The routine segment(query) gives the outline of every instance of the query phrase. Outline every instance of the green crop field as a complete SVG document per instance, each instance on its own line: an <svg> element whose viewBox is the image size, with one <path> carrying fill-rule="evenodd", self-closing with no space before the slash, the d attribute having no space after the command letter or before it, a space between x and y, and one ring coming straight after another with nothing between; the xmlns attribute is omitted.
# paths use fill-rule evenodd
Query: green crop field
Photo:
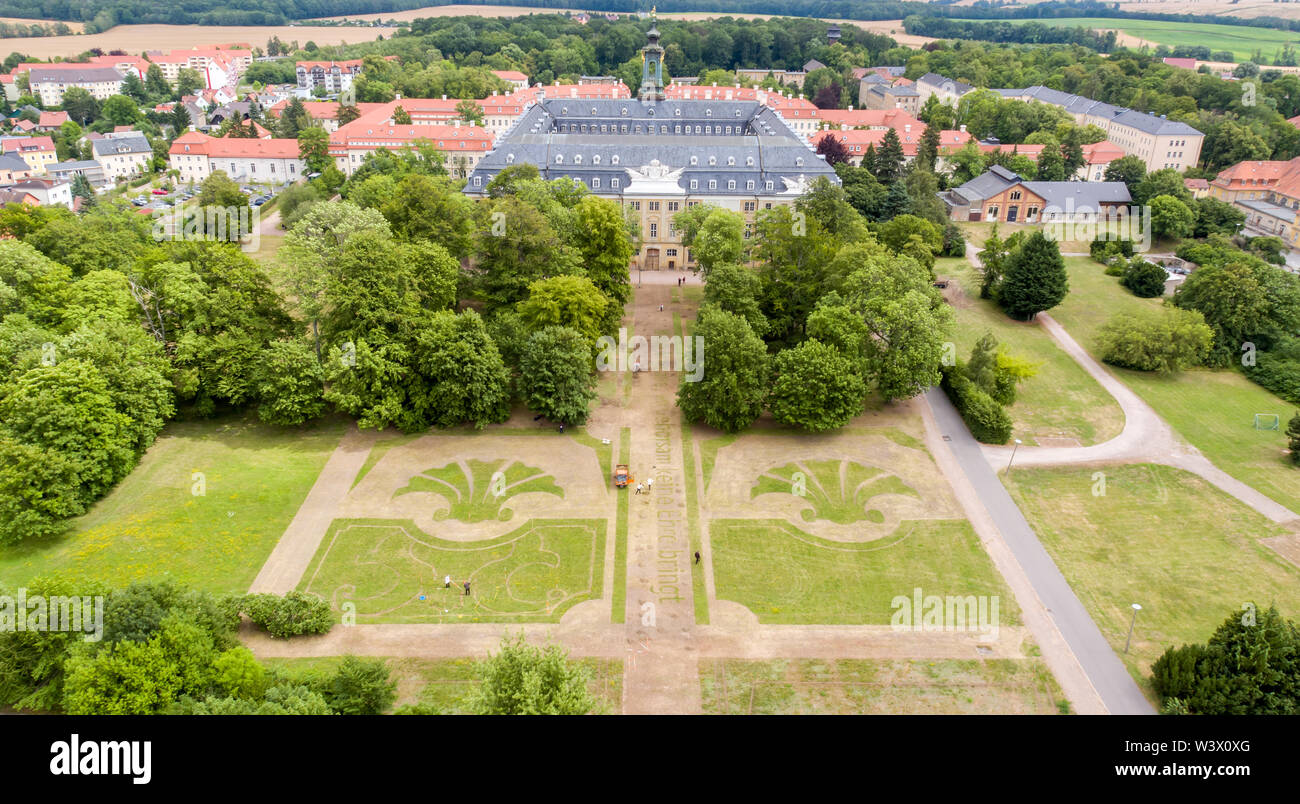
<svg viewBox="0 0 1300 804"><path fill-rule="evenodd" d="M1011 20L1017 23L1032 21L1055 27L1083 27L1097 29L1113 29L1132 36L1172 47L1181 46L1205 46L1214 51L1232 51L1237 61L1248 61L1256 50L1262 50L1264 57L1269 61L1284 44L1300 45L1300 34L1273 29L1245 26L1106 18L1086 18Z"/></svg>

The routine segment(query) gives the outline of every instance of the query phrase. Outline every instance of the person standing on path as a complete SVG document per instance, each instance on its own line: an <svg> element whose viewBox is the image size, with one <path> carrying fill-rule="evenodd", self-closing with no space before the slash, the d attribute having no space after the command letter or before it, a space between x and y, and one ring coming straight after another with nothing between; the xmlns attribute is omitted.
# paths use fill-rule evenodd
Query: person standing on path
<svg viewBox="0 0 1300 804"><path fill-rule="evenodd" d="M694 554L694 561L696 565L700 564L701 558L700 552L696 551Z"/></svg>

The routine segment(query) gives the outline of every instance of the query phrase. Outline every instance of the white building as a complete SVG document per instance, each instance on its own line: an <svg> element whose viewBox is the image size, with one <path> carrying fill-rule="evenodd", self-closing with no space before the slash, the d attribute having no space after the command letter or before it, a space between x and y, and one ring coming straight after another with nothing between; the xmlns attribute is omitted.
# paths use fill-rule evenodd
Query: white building
<svg viewBox="0 0 1300 804"><path fill-rule="evenodd" d="M92 151L95 161L99 162L103 169L105 178L112 182L147 172L149 163L153 156L153 150L144 134L137 132L124 132L107 135L92 141Z"/></svg>
<svg viewBox="0 0 1300 804"><path fill-rule="evenodd" d="M180 181L199 183L219 169L237 182L278 183L298 181L307 169L299 155L299 145L296 139L213 137L194 130L176 139L169 150L169 165L178 172Z"/></svg>
<svg viewBox="0 0 1300 804"><path fill-rule="evenodd" d="M114 67L94 67L79 69L34 68L27 73L31 93L39 98L44 106L51 107L61 105L66 90L75 87L84 89L97 100L102 101L121 92L124 76Z"/></svg>

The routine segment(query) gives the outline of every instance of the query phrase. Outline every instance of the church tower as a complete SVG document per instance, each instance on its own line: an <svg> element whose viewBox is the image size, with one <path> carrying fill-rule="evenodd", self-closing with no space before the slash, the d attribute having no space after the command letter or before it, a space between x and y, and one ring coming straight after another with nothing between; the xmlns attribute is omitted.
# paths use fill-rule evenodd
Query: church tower
<svg viewBox="0 0 1300 804"><path fill-rule="evenodd" d="M663 63L664 49L659 43L660 33L654 23L652 14L652 26L647 33L648 43L641 51L643 59L643 75L638 98L643 102L657 102L665 99L663 75Z"/></svg>

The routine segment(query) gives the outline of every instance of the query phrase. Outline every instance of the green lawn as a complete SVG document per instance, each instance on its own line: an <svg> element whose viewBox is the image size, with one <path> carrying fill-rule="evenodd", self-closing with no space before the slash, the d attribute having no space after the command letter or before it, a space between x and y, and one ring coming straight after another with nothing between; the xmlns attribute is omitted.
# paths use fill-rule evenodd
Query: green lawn
<svg viewBox="0 0 1300 804"><path fill-rule="evenodd" d="M1012 436L1036 446L1040 437L1077 439L1081 446L1101 443L1119 434L1125 418L1117 402L1036 323L1019 322L1009 318L993 301L978 298L979 279L977 270L965 259L947 258L937 261L937 275L959 278L970 303L953 308L956 324L954 335L958 358L966 360L975 344L986 332L991 332L1010 354L1038 364L1038 373L1020 384L1016 403L1008 409L1015 426Z"/></svg>
<svg viewBox="0 0 1300 804"><path fill-rule="evenodd" d="M1279 431L1254 430L1254 413L1279 414L1284 427L1295 408L1233 370L1194 370L1171 376L1107 367L1139 395L1183 437L1222 470L1300 514L1300 472L1287 461L1285 435ZM1067 258L1071 291L1062 305L1049 313L1095 356L1095 334L1100 325L1116 312L1137 311L1160 306L1161 301L1135 297L1120 286L1116 278L1105 276L1099 264L1086 258Z"/></svg>
<svg viewBox="0 0 1300 804"><path fill-rule="evenodd" d="M890 602L897 596L911 596L917 586L928 596L999 595L999 625L1013 625L1019 620L1017 607L969 524L961 520L924 520L904 522L893 534L878 540L861 543L832 542L807 533L782 520L717 519L709 523L717 598L745 604L765 624L889 624L895 611Z"/></svg>
<svg viewBox="0 0 1300 804"><path fill-rule="evenodd" d="M1201 23L1190 23L1114 18L1078 18L1035 19L1031 21L1054 27L1081 27L1106 30L1113 29L1148 41L1173 47L1182 45L1208 47L1213 51L1232 51L1236 61L1248 61L1256 49L1262 49L1266 59L1271 60L1284 44L1297 44L1297 35L1293 32L1260 27ZM1022 23L1030 20L1009 20L1014 23Z"/></svg>
<svg viewBox="0 0 1300 804"><path fill-rule="evenodd" d="M397 697L394 708L412 704L423 704L443 714L467 714L470 695L479 682L479 661L471 658L442 659L388 658L387 663L393 680L397 682ZM597 714L619 713L621 707L623 671L622 661L590 658L573 658L573 662L588 668L591 678L587 688L598 701ZM343 657L294 659L267 659L263 662L287 680L307 682L333 673Z"/></svg>
<svg viewBox="0 0 1300 804"><path fill-rule="evenodd" d="M344 434L345 424L337 419L306 429L264 426L252 415L197 422L176 422L168 425L134 471L88 513L73 521L69 535L47 542L0 548L0 583L18 587L38 575L56 573L121 586L140 580L168 577L183 585L220 593L245 592L309 491L322 467Z"/></svg>
<svg viewBox="0 0 1300 804"><path fill-rule="evenodd" d="M1003 479L1037 534L1107 639L1143 684L1150 664L1167 648L1206 640L1219 624L1248 601L1264 607L1274 602L1288 618L1300 614L1300 570L1259 540L1287 532L1193 474L1161 465L1117 465L1104 468L1104 494L1095 496L1098 468L1019 469ZM1129 655L1122 654L1134 603L1142 605Z"/></svg>
<svg viewBox="0 0 1300 804"><path fill-rule="evenodd" d="M371 519L334 521L298 588L330 601L337 611L346 601L356 605L357 623L420 622L556 622L574 604L602 597L606 530L605 519L534 520L496 539L468 542L447 541L424 533L410 521ZM461 584L471 580L471 595L465 596ZM444 576L452 577L452 589L444 588Z"/></svg>
<svg viewBox="0 0 1300 804"><path fill-rule="evenodd" d="M1068 711L1068 706L1054 678L1040 658L979 660L889 660L807 659L757 661L733 659L700 661L700 674L703 709L706 714L1051 714Z"/></svg>

